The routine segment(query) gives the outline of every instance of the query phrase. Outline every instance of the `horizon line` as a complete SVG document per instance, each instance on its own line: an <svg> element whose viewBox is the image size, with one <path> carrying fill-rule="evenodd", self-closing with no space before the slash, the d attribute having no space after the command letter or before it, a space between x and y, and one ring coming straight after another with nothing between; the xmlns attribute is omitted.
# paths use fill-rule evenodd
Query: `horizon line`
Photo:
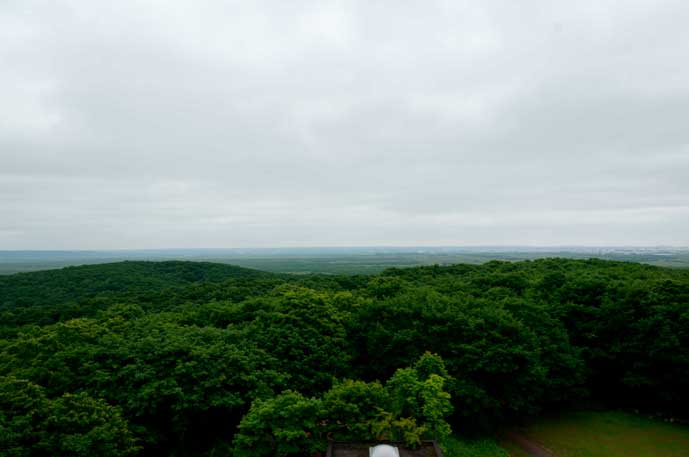
<svg viewBox="0 0 689 457"><path fill-rule="evenodd" d="M347 249L472 249L577 249L689 249L689 245L653 244L602 245L588 244L556 244L550 245L504 244L458 245L421 245L323 245L301 246L252 246L230 247L172 247L150 248L34 248L0 249L0 252L117 252L140 251L188 251L249 250L292 250Z"/></svg>

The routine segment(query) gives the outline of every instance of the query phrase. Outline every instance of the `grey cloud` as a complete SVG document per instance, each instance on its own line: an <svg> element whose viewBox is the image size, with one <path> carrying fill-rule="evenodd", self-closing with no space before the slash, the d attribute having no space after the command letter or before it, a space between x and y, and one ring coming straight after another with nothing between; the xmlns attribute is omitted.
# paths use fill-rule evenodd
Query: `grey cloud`
<svg viewBox="0 0 689 457"><path fill-rule="evenodd" d="M294 245L689 244L689 30L689 7L682 1L484 2L274 2L145 2L134 0L106 3L71 0L52 2L26 0L2 2L0 15L0 249L285 246Z"/></svg>

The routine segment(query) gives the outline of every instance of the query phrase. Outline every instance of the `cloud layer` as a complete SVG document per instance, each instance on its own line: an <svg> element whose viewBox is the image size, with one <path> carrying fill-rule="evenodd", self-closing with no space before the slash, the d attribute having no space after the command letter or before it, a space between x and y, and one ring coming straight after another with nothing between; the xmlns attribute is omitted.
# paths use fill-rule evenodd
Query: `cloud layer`
<svg viewBox="0 0 689 457"><path fill-rule="evenodd" d="M0 10L0 249L53 249L349 245L689 245L689 3L682 1L603 0L572 2L350 1L164 1L122 0L118 2L5 0Z"/></svg>

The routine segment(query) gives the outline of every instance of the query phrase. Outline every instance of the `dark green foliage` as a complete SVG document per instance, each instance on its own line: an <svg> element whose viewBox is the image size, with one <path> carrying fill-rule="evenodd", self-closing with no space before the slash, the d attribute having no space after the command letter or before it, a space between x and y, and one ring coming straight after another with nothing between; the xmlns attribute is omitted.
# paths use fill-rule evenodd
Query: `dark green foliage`
<svg viewBox="0 0 689 457"><path fill-rule="evenodd" d="M306 455L323 448L325 441L322 437L317 437L313 435L322 412L320 400L307 398L297 392L287 391L271 399L255 401L239 427L239 431L235 439L235 457Z"/></svg>
<svg viewBox="0 0 689 457"><path fill-rule="evenodd" d="M392 269L374 276L275 275L223 265L182 262L126 262L0 277L0 375L2 379L0 438L3 455L115 455L180 456L254 455L302 454L321 449L328 437L346 439L399 439L412 443L426 437L445 437L449 431L445 418L452 408L452 424L458 430L491 427L523 416L588 400L684 416L689 412L689 272L628 263L587 260L546 259L534 261Z"/></svg>
<svg viewBox="0 0 689 457"><path fill-rule="evenodd" d="M95 399L83 393L74 395L68 393L50 400L46 397L42 388L25 380L8 377L0 377L0 451L6 457L63 456L88 457L92 456L117 457L137 455L139 448L118 408L114 408L102 400Z"/></svg>
<svg viewBox="0 0 689 457"><path fill-rule="evenodd" d="M27 332L5 346L0 354L0 366L2 370L43 385L50 396L60 396L67 392L86 392L91 395L104 398L121 406L126 416L133 424L144 427L148 431L142 438L146 444L162 448L185 449L189 446L195 447L198 436L188 434L202 423L199 432L205 434L213 429L220 434L239 421L253 398L270 396L274 385L279 384L285 377L272 368L277 363L269 355L245 342L237 341L229 331L210 327L183 326L174 321L178 316L171 314L150 314L129 320L133 310L128 308L121 316L114 310L105 320L77 319ZM212 424L221 418L222 424ZM210 441L218 437L210 435Z"/></svg>
<svg viewBox="0 0 689 457"><path fill-rule="evenodd" d="M242 325L237 331L239 338L246 341L253 341L259 347L276 357L279 370L291 374L288 387L310 395L327 389L335 378L347 375L350 367L350 357L345 325L351 319L349 309L352 305L353 299L351 294L344 293L336 294L322 293L298 287L288 286L279 288L269 296L247 302L239 316Z"/></svg>
<svg viewBox="0 0 689 457"><path fill-rule="evenodd" d="M565 330L542 309L521 299L502 298L498 301L488 301L484 299L453 299L428 288L423 288L383 301L370 302L362 307L356 318L354 330L360 349L360 359L357 364L374 367L374 376L381 378L396 368L410 363L424 350L434 351L445 359L449 373L454 379L449 386L458 415L490 421L512 414L527 414L535 412L543 402L552 399L556 400L583 382L582 367L577 350L570 345Z"/></svg>
<svg viewBox="0 0 689 457"><path fill-rule="evenodd" d="M258 290L269 291L279 282L279 276L255 270L214 263L170 261L162 262L128 261L117 263L85 266L4 276L0 275L0 314L2 324L47 324L76 317L93 316L97 310L106 308L115 301L133 303L158 309L189 301L205 302L215 299L244 299Z"/></svg>
<svg viewBox="0 0 689 457"><path fill-rule="evenodd" d="M346 380L335 385L319 398L307 398L296 392L287 391L268 400L256 400L240 425L235 441L235 456L300 456L325 451L327 439L339 441L384 440L405 441L407 446L416 447L424 440L433 439L443 440L452 433L445 419L451 411L450 395L443 390L445 379L434 371L444 372L443 362L439 357L426 353L414 367L397 370L384 387L378 382L366 383L362 381Z"/></svg>

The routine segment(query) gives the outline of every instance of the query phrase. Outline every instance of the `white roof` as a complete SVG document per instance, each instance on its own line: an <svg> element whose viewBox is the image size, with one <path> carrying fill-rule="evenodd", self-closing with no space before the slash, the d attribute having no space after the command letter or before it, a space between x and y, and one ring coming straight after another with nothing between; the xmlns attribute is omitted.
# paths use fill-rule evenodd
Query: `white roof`
<svg viewBox="0 0 689 457"><path fill-rule="evenodd" d="M374 447L369 448L369 453L370 457L399 457L399 453L398 448L386 444L382 444Z"/></svg>

